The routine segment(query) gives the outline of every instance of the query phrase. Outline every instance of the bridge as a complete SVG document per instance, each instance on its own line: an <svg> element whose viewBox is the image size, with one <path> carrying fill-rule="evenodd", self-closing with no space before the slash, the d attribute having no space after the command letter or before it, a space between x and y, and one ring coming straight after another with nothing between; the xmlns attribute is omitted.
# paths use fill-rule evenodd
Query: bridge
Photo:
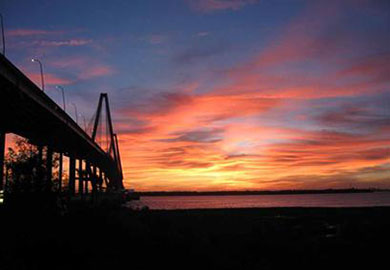
<svg viewBox="0 0 390 270"><path fill-rule="evenodd" d="M118 190L123 189L123 176L117 136L114 131L111 119L109 103L107 94L101 93L94 121L92 133L90 135L84 130L60 107L5 57L0 54L0 184L0 191L4 186L3 180L5 173L4 169L5 135L10 132L28 139L33 144L37 146L39 151L39 159L41 163L45 163L46 170L41 175L47 181L52 181L53 175L53 154L59 153L59 191L63 188L64 155L70 160L65 164L69 166L69 183L67 188L71 196L82 196L88 193L90 186L92 194L98 190ZM98 131L103 112L105 112L108 126L108 137L106 141L107 149L98 144ZM43 159L42 149L46 149L46 160ZM79 185L76 191L77 180Z"/></svg>

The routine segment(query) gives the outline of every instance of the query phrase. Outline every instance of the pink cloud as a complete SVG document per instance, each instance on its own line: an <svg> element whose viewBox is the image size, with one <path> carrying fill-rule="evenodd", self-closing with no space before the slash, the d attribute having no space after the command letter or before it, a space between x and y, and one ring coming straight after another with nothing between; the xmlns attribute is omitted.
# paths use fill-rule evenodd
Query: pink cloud
<svg viewBox="0 0 390 270"><path fill-rule="evenodd" d="M50 65L51 65L58 68L79 68L83 69L87 66L88 62L92 61L93 60L85 57L68 57L66 58L60 58L62 59L55 58L55 60L50 61Z"/></svg>
<svg viewBox="0 0 390 270"><path fill-rule="evenodd" d="M247 5L254 4L258 2L258 0L190 0L189 3L192 8L197 11L207 13L213 12L219 10L237 10L242 8Z"/></svg>
<svg viewBox="0 0 390 270"><path fill-rule="evenodd" d="M95 59L89 57L83 56L77 57L57 58L50 61L50 65L59 68L67 70L71 72L75 72L78 74L75 74L78 78L84 80L97 77L111 75L116 71L109 66L102 64L98 63Z"/></svg>
<svg viewBox="0 0 390 270"><path fill-rule="evenodd" d="M49 73L45 73L44 78L45 85L67 85L72 83L72 81L68 79L59 77L53 74ZM36 85L40 87L41 85L41 77L40 73L27 73L27 75Z"/></svg>
<svg viewBox="0 0 390 270"><path fill-rule="evenodd" d="M345 76L358 77L356 78L367 77L372 78L374 82L389 82L390 80L388 75L390 68L390 52L385 52L387 53L382 53L368 56L353 62L351 66L340 72L337 74L341 77Z"/></svg>
<svg viewBox="0 0 390 270"><path fill-rule="evenodd" d="M107 66L103 66L103 65L101 66L97 66L89 68L82 72L81 73L79 77L82 79L88 79L96 77L104 76L112 74L114 71L113 69Z"/></svg>
<svg viewBox="0 0 390 270"><path fill-rule="evenodd" d="M372 94L383 91L383 83L389 83L388 71L389 67L389 54L385 52L380 54L367 56L342 57L357 42L357 38L340 29L334 31L334 22L342 19L342 7L337 3L311 3L298 17L291 21L269 45L251 57L248 61L228 70L225 75L229 80L214 89L219 93L228 94L245 93L258 93L265 97L270 97L294 99L310 99L355 96L368 93ZM302 65L313 66L313 72L308 69L302 69ZM320 74L315 69L322 70ZM331 22L326 18L332 17Z"/></svg>
<svg viewBox="0 0 390 270"><path fill-rule="evenodd" d="M15 30L10 30L6 32L7 36L15 36L15 37L20 36L24 36L41 35L47 35L63 33L60 31L56 31L37 29L13 29Z"/></svg>

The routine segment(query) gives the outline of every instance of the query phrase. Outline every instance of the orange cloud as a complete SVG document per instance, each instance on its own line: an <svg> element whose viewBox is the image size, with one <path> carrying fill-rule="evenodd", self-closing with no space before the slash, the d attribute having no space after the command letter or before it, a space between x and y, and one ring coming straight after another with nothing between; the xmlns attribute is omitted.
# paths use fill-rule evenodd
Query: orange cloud
<svg viewBox="0 0 390 270"><path fill-rule="evenodd" d="M248 120L248 116L262 115L275 106L279 106L278 100L257 100L248 96L215 96L211 94L200 96L170 97L174 102L167 107L152 111L128 110L121 113L143 119L148 126L135 132L121 133L120 138L125 174L125 178L129 180L127 184L140 190L218 190L247 189L324 188L385 186L383 173L363 173L364 169L388 166L389 138L388 133L378 130L389 129L388 122L374 126L370 133L358 134L330 131L312 131L301 129L270 126ZM245 117L240 121L231 121L236 117ZM366 121L359 117L354 121ZM351 115L355 116L356 112L350 111ZM368 175L365 179L360 175ZM366 111L362 109L359 115Z"/></svg>
<svg viewBox="0 0 390 270"><path fill-rule="evenodd" d="M132 120L131 125L122 121L119 126L125 173L128 185L140 190L225 190L312 188L379 187L389 187L390 121L383 104L369 104L368 97L379 99L388 92L388 53L366 55L361 54L344 57L351 45L362 44L341 27L333 27L342 16L339 3L309 4L308 9L289 24L267 47L248 57L247 61L220 72L223 82L211 88L198 83L195 88L157 94L134 103L120 112L121 117ZM211 10L241 8L240 1L235 2L236 6L229 6L233 1L227 1L219 7L220 1L203 1ZM189 61L176 61L183 64Z"/></svg>
<svg viewBox="0 0 390 270"><path fill-rule="evenodd" d="M196 126L201 127L207 125L211 128L215 122L226 120L239 117L246 117L258 114L270 109L278 103L278 99L268 99L251 95L198 95L180 94L164 93L138 106L134 106L127 108L122 111L125 115L138 118L143 121L147 121L149 126L154 128L153 132L154 134L158 131L168 134L173 133L179 130L184 130ZM168 135L165 139L170 137Z"/></svg>

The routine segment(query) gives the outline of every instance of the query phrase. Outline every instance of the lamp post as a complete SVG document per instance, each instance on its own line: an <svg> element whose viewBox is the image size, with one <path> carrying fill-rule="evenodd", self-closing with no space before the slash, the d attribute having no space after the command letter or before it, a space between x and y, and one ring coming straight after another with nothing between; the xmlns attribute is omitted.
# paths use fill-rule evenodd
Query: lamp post
<svg viewBox="0 0 390 270"><path fill-rule="evenodd" d="M65 98L64 87L58 85L58 86L55 87L60 90L61 90L62 94L63 102L63 108L66 113L66 105Z"/></svg>
<svg viewBox="0 0 390 270"><path fill-rule="evenodd" d="M83 119L84 127L84 131L87 132L86 118L85 118L83 114L80 114L80 115Z"/></svg>
<svg viewBox="0 0 390 270"><path fill-rule="evenodd" d="M78 113L76 104L72 103L70 104L74 107L75 111L76 122L78 125Z"/></svg>
<svg viewBox="0 0 390 270"><path fill-rule="evenodd" d="M31 59L32 62L36 62L39 63L41 76L41 83L42 91L46 90L45 89L44 80L43 70L43 66L40 60L38 59L33 59L35 58Z"/></svg>
<svg viewBox="0 0 390 270"><path fill-rule="evenodd" d="M1 13L0 14L0 21L1 25L2 39L2 53L4 57L5 55L5 37L4 28L3 17Z"/></svg>

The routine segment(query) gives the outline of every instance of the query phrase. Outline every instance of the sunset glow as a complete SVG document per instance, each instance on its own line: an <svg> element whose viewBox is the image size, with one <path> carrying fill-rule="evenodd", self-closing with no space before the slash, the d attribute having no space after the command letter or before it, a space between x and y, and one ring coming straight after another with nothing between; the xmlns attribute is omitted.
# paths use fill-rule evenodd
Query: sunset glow
<svg viewBox="0 0 390 270"><path fill-rule="evenodd" d="M55 85L64 85L68 102L77 104L79 112L89 120L95 112L100 92L109 93L115 129L118 134L126 187L141 191L180 190L259 190L340 188L361 187L390 188L390 4L386 1L345 0L341 1L183 0L151 1L110 1L110 6L92 1L27 1L17 0L0 3L1 12L6 15L7 57L39 86L40 75L36 65L29 60L34 57L41 59L45 69L46 93L62 107L62 98ZM73 108L69 106L68 113L73 116ZM75 10L85 15L80 17Z"/></svg>

